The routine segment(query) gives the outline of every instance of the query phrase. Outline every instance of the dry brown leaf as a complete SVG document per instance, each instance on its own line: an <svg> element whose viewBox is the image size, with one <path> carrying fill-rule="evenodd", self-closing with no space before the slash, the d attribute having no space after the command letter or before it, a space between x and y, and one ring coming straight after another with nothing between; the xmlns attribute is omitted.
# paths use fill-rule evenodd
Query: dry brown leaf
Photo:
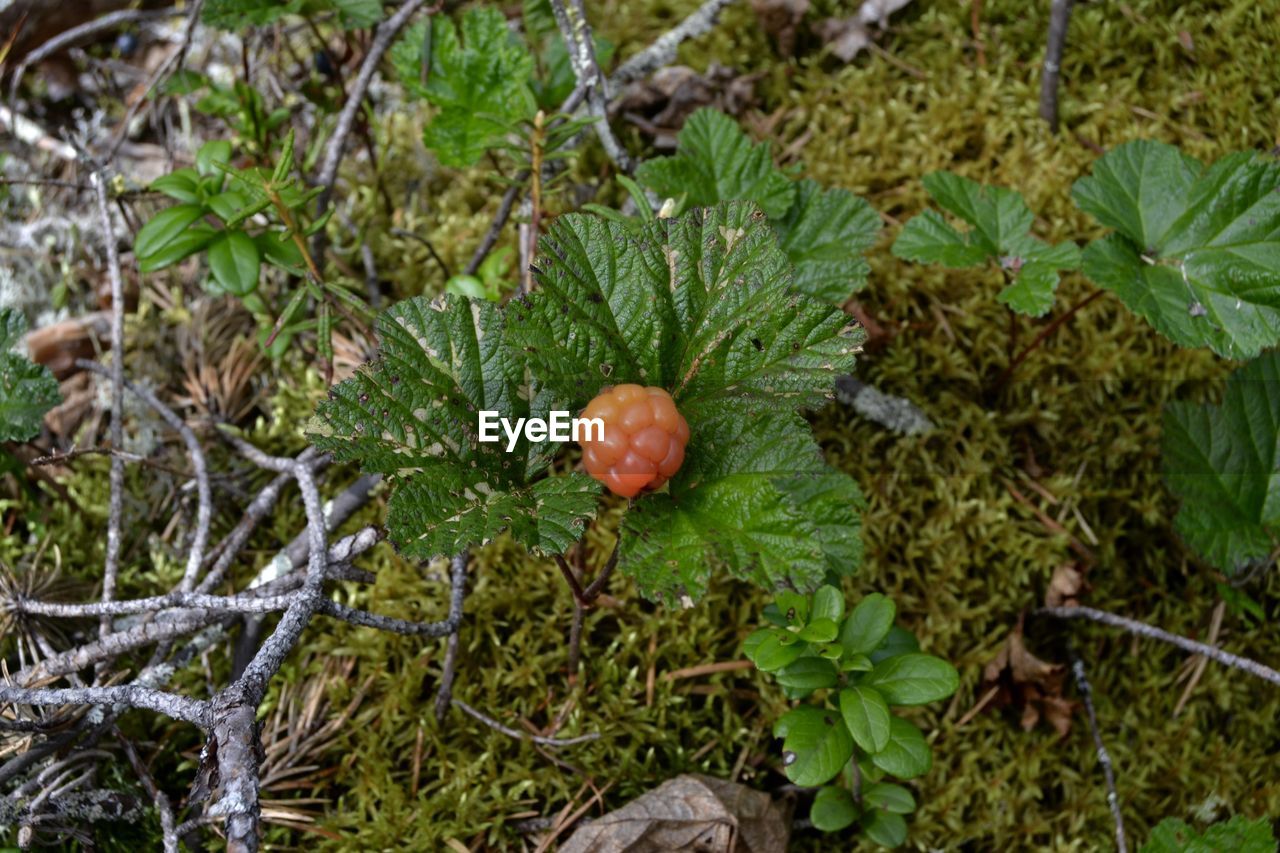
<svg viewBox="0 0 1280 853"><path fill-rule="evenodd" d="M687 66L671 66L661 69L645 80L635 82L624 88L611 106L611 111L622 116L654 139L655 148L672 150L676 143L676 134L690 114L700 108L708 105L737 118L756 102L755 85L763 73L743 74L712 62L704 75Z"/></svg>
<svg viewBox="0 0 1280 853"><path fill-rule="evenodd" d="M890 15L909 4L912 0L865 0L855 15L847 18L829 18L822 21L817 28L818 34L833 55L844 62L849 62L872 43L872 26L882 29L886 26Z"/></svg>
<svg viewBox="0 0 1280 853"><path fill-rule="evenodd" d="M1044 601L1046 607L1075 606L1079 604L1077 597L1087 590L1087 586L1084 573L1079 565L1075 563L1067 563L1058 566L1054 571L1047 589Z"/></svg>
<svg viewBox="0 0 1280 853"><path fill-rule="evenodd" d="M774 801L769 795L746 786L703 775L686 774L666 782L618 809L578 829L560 849L561 853L658 853L662 851L697 851L701 853L785 853L789 838L792 804L789 800Z"/></svg>
<svg viewBox="0 0 1280 853"><path fill-rule="evenodd" d="M1053 727L1061 737L1069 732L1073 715L1079 704L1063 697L1066 668L1060 664L1051 664L1037 657L1027 649L1023 635L1023 617L1019 616L1018 622L993 660L984 669L980 693L996 687L996 693L988 707L1011 708L1020 712L1020 722L1023 730L1032 730L1042 719Z"/></svg>
<svg viewBox="0 0 1280 853"><path fill-rule="evenodd" d="M752 0L752 6L763 30L775 40L780 56L789 57L794 55L795 44L799 25L810 7L810 0Z"/></svg>

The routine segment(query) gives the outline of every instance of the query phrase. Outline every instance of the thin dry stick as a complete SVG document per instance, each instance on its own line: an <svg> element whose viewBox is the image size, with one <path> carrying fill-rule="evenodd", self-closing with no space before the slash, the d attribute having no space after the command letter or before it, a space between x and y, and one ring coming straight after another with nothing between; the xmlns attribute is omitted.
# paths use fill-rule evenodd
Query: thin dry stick
<svg viewBox="0 0 1280 853"><path fill-rule="evenodd" d="M635 164L614 136L608 122L607 105L609 97L608 82L599 66L595 55L593 37L582 0L551 0L552 11L565 42L569 47L569 56L579 87L585 91L588 111L594 120L594 128L607 155L622 171L633 172Z"/></svg>
<svg viewBox="0 0 1280 853"><path fill-rule="evenodd" d="M124 303L122 279L115 234L108 209L107 188L108 177L104 170L93 175L99 218L106 247L112 307L110 336L112 349L110 433L113 448L123 450L124 349L123 334ZM102 595L103 602L109 602L114 595L120 555L123 500L124 460L112 455L110 464L108 524ZM99 633L104 639L111 631L111 619L104 614L100 619Z"/></svg>
<svg viewBox="0 0 1280 853"><path fill-rule="evenodd" d="M715 27L720 11L734 0L708 0L677 25L654 41L650 46L628 59L609 78L610 85L616 87L638 79L673 62L680 44L689 39L703 35Z"/></svg>
<svg viewBox="0 0 1280 853"><path fill-rule="evenodd" d="M1099 623L1122 629L1138 636L1159 640L1195 654L1202 655L1224 665L1240 669L1256 677L1280 686L1280 672L1255 661L1225 651L1221 649L1180 636L1132 619L1084 606L1043 607L1035 612L1061 619L1085 618Z"/></svg>
<svg viewBox="0 0 1280 853"><path fill-rule="evenodd" d="M590 733L585 735L565 738L549 737L537 735L510 728L502 724L472 707L460 699L454 698L451 702L470 716L493 729L514 739L536 743L540 745L552 747L562 747L597 740L602 736L598 733Z"/></svg>
<svg viewBox="0 0 1280 853"><path fill-rule="evenodd" d="M116 728L115 733L124 748L126 756L142 784L155 803L161 824L164 853L178 853L179 847L174 814L169 798L158 786L136 749L135 745Z"/></svg>
<svg viewBox="0 0 1280 853"><path fill-rule="evenodd" d="M1051 7L1047 50L1043 66L1039 108L1040 116L1048 122L1052 133L1057 134L1059 127L1059 101L1058 96L1062 57L1071 15L1073 0L1052 0Z"/></svg>
<svg viewBox="0 0 1280 853"><path fill-rule="evenodd" d="M1086 676L1083 662L1073 647L1069 646L1069 653L1073 661L1072 666L1073 675L1085 706L1088 720L1095 746L1098 762L1102 766L1107 789L1107 800L1114 820L1117 849L1120 853L1127 853L1125 833L1120 801L1116 787L1114 768L1109 754L1102 740L1098 725L1091 686Z"/></svg>

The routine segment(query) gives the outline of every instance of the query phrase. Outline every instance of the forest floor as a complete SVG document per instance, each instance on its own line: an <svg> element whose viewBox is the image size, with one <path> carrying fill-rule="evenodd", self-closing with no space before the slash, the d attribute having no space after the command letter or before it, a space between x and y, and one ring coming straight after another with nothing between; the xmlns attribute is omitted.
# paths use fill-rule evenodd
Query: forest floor
<svg viewBox="0 0 1280 853"><path fill-rule="evenodd" d="M1051 319L1095 292L1080 274L1065 275L1053 315L1038 322L1015 317L995 299L997 274L907 264L889 254L898 227L927 203L920 177L939 168L1022 191L1039 218L1034 230L1052 241L1094 236L1068 193L1103 150L1137 137L1165 140L1206 161L1234 150L1278 145L1280 6L1271 1L1077 3L1063 64L1062 131L1053 136L1036 112L1049 4L986 0L975 23L969 5L918 0L894 16L875 50L842 64L803 31L789 56L762 30L749 6L730 5L714 33L681 47L680 61L701 72L713 63L757 78L755 99L738 120L799 173L865 196L886 222L858 305L870 331L858 378L921 407L937 427L925 436L899 437L835 402L810 418L830 462L854 476L866 494L864 566L845 586L852 600L875 590L891 596L924 650L956 664L962 683L952 702L913 713L933 744L934 769L913 784L921 809L910 819L910 848L1100 850L1112 844L1114 826L1092 736L1069 673L1060 669L1037 689L984 679L984 670L1017 630L1035 657L1066 668L1073 650L1087 669L1127 828L1140 843L1160 819L1280 816L1280 691L1211 663L1195 675L1184 653L1101 626L1035 617L1057 570L1077 568L1087 581L1080 601L1268 661L1280 661L1280 575L1272 571L1238 586L1191 560L1171 527L1177 505L1161 480L1159 445L1163 404L1175 399L1212 400L1229 368L1206 351L1178 350L1108 295L1088 301L1002 382L1002 371ZM719 579L695 609L649 605L619 576L584 625L582 674L571 680L566 664L573 603L555 566L501 540L476 552L454 695L510 726L602 737L556 751L511 738L455 710L438 723L431 708L445 645L336 623L310 630L267 700L267 749L300 730L320 733L284 763L298 774L267 788L270 840L284 847L388 849L519 849L522 820L578 810L596 816L683 772L706 773L777 791L785 782L770 727L787 703L770 681L746 667L699 675L690 668L737 660L766 596L745 584ZM352 157L343 175L359 189L344 212L364 233L393 298L438 292L445 280L424 248L392 229L430 233L446 264L460 267L492 218L500 191L485 176L439 172L420 145L422 114L405 108L377 128L381 182L394 197L421 196L392 217L359 199L376 184L366 161ZM128 330L130 370L177 396L185 393L178 368L198 351L215 360L253 321L228 301L184 301L155 283L143 289ZM307 358L295 352L261 368L270 380L252 407L248 438L277 453L296 452L325 383ZM395 616L436 620L447 612L446 567L422 571L382 543L363 563L377 583L344 588L345 601ZM65 482L83 511L54 507L41 522L68 567L100 555L107 461L84 457ZM694 8L688 0L609 0L592 6L597 29L626 55ZM131 506L162 524L172 488L133 471ZM278 514L253 542L263 562L303 525L301 506ZM192 735L133 720L141 735L172 735L171 772L189 771L200 742ZM165 551L160 530L130 538L134 561ZM592 533L591 565L600 566L613 544L607 521ZM339 372L361 360L369 341L340 340ZM120 581L126 594L165 570L160 558ZM382 520L381 496L348 521L343 533ZM799 831L793 849L833 849L817 832ZM621 121L623 143L644 152L652 139ZM0 538L0 558L16 564L27 545ZM358 475L343 468L327 477L326 496ZM814 17L842 13L830 0L814 0ZM1262 617L1238 606L1241 594L1262 606ZM577 167L587 172L603 160L594 150Z"/></svg>

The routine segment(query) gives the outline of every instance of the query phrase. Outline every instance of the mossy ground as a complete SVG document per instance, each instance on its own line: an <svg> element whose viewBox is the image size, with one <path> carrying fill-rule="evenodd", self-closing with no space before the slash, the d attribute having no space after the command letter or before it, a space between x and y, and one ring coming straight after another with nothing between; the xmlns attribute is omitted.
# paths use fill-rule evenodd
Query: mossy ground
<svg viewBox="0 0 1280 853"><path fill-rule="evenodd" d="M914 786L922 806L910 823L909 846L919 848L1099 850L1110 845L1112 825L1090 735L1082 717L1064 739L1044 727L1023 732L1015 712L988 711L958 725L979 697L981 673L1023 611L1038 605L1054 567L1076 558L1066 536L1046 528L1014 491L1056 519L1095 554L1087 602L1192 636L1206 635L1220 578L1189 559L1170 526L1176 507L1160 480L1160 410L1167 400L1210 395L1229 367L1206 352L1175 349L1108 295L1094 301L1063 326L997 391L997 375L1047 321L1015 320L994 300L1001 283L994 272L956 272L901 263L887 251L899 224L926 204L920 177L942 168L1024 191L1045 238L1085 240L1095 234L1069 201L1069 188L1104 148L1139 137L1163 138L1202 158L1280 143L1280 2L1147 2L1077 4L1064 63L1061 135L1051 136L1036 112L1048 4L987 0L981 6L982 63L972 37L969 5L920 0L898 16L881 44L900 64L867 55L844 67L809 51L801 61L778 58L747 7L731 7L715 34L681 49L684 62L765 70L762 90L779 147L797 141L806 174L865 195L888 222L861 303L892 336L860 362L862 378L921 405L939 426L926 438L898 438L834 405L812 419L830 461L857 477L867 494L865 566L846 586L851 596L885 591L928 651L955 662L963 676L955 701L914 715L930 734L936 766ZM600 732L600 740L554 752L515 741L454 710L438 725L431 711L444 645L319 621L290 664L296 677L318 673L333 655L356 658L355 672L328 689L338 707L371 678L365 700L325 754L338 771L316 782L315 795L331 799L318 836L272 831L277 845L441 851L451 838L470 848L520 849L515 817L554 814L603 794L591 814L617 805L682 771L699 771L774 786L779 756L768 731L784 704L778 691L749 670L668 681L663 674L736 657L765 597L756 589L722 580L690 611L646 605L622 577L610 584L616 603L587 616L582 677L572 685L566 667L571 601L555 568L500 542L476 554L456 695L511 726L546 727L562 714L561 735ZM1141 841L1164 816L1280 815L1280 691L1210 664L1182 714L1174 718L1184 654L1099 627L1028 620L1029 643L1044 658L1065 662L1069 635L1089 670L1130 836ZM388 224L431 235L449 264L460 266L497 205L491 185L434 174L418 147L415 117L387 124L383 175L417 175L410 209L369 229L380 267L404 296L438 289L443 278L421 246L389 237ZM350 587L350 599L396 617L440 618L447 599L443 571L424 572L379 546L374 588ZM693 7L692 1L624 0L598 5L599 28L628 54ZM1228 611L1220 642L1270 664L1280 660L1280 581L1274 571L1247 589L1269 613L1260 626ZM282 400L269 437L293 447L316 385ZM285 513L261 536L263 559L302 524ZM1093 291L1080 275L1064 278L1054 316ZM796 849L842 849L846 842L801 835ZM85 543L87 526L70 516L49 521ZM602 531L593 539L595 565L611 543ZM381 518L377 503L351 524ZM89 489L91 466L72 487Z"/></svg>
<svg viewBox="0 0 1280 853"><path fill-rule="evenodd" d="M926 203L920 176L941 168L1024 191L1044 237L1083 240L1095 234L1069 201L1069 188L1103 149L1139 137L1164 139L1206 159L1240 148L1271 148L1278 136L1280 3L1148 3L1080 5L1072 21L1062 89L1063 132L1053 137L1036 114L1047 5L987 1L982 10L983 63L977 55L967 5L920 2L897 18L883 45L902 65L871 56L842 67L826 59L780 60L746 8L730 8L715 35L681 50L684 61L767 71L762 85L779 149L805 135L799 157L810 177L866 195L890 226L871 258L873 273L862 304L893 336L861 363L863 378L919 403L940 427L924 439L900 439L833 406L813 418L830 461L854 475L867 491L866 563L848 591L890 593L927 649L958 664L964 683L953 703L918 714L934 743L935 769L916 786L922 808L912 821L909 844L920 849L1098 849L1110 844L1112 826L1089 732L1081 717L1065 739L1044 727L1024 733L1014 713L988 712L957 725L979 696L980 673L1024 610L1038 605L1054 567L1075 558L1066 537L1044 527L1013 489L1055 518L1096 555L1088 602L1195 636L1206 634L1219 578L1187 559L1169 524L1176 508L1159 478L1160 411L1165 401L1208 394L1229 367L1206 352L1176 350L1109 296L1095 301L1053 335L1000 391L992 386L1010 359L1048 321L1015 321L995 299L997 275L904 265L887 251L898 225ZM516 847L512 815L552 815L603 790L604 807L615 806L677 772L696 770L770 784L778 757L767 732L782 703L766 681L747 671L669 682L662 673L736 657L763 598L753 589L724 581L697 607L680 613L647 606L621 578L611 588L619 603L588 618L583 680L571 687L565 667L570 601L554 568L498 545L480 554L468 606L458 696L508 723L546 726L568 707L563 733L601 732L600 741L552 753L510 740L455 711L438 727L429 711L442 648L362 631L337 630L316 640L317 652L355 654L377 683L339 749L347 755L325 826L366 847L437 849L450 837L472 846ZM1068 634L1088 665L1130 835L1141 841L1163 816L1280 815L1278 693L1233 671L1210 665L1185 710L1174 718L1183 654L1101 628L1030 623L1027 632L1041 656L1063 662ZM599 28L624 47L643 43L691 5L656 2L604 4ZM391 562L371 596L377 607L408 615L441 615L442 588ZM1221 641L1265 661L1280 660L1280 629L1227 613ZM474 216L451 224L474 237L488 218L465 183L445 190L468 198ZM1280 584L1273 573L1249 589L1274 618ZM1067 275L1055 314L1091 293L1089 282ZM798 845L830 850L830 841L809 838ZM645 697L649 671L658 675L650 704ZM1056 498L1055 506L1029 485L1031 479Z"/></svg>

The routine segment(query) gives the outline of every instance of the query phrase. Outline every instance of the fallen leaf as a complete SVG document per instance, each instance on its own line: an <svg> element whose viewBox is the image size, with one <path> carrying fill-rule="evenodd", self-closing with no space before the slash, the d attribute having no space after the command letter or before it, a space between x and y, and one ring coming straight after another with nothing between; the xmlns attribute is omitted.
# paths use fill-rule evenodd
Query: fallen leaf
<svg viewBox="0 0 1280 853"><path fill-rule="evenodd" d="M1075 563L1066 563L1055 568L1045 595L1044 603L1046 607L1075 606L1079 604L1077 597L1087 589L1084 573L1079 565Z"/></svg>
<svg viewBox="0 0 1280 853"><path fill-rule="evenodd" d="M752 5L762 29L774 39L780 55L784 57L793 57L798 28L804 16L810 8L810 0L752 0Z"/></svg>
<svg viewBox="0 0 1280 853"><path fill-rule="evenodd" d="M620 93L610 107L612 113L623 117L653 139L656 149L675 149L677 133L689 115L703 106L711 106L736 118L756 103L755 85L764 72L744 74L713 62L704 75L687 66L670 66L659 70L647 79L629 84Z"/></svg>
<svg viewBox="0 0 1280 853"><path fill-rule="evenodd" d="M785 853L789 839L792 805L789 800L774 801L769 795L746 786L703 775L685 774L670 780L614 811L579 828L560 849L561 853L658 853L662 851L696 851L700 853Z"/></svg>
<svg viewBox="0 0 1280 853"><path fill-rule="evenodd" d="M847 18L829 18L822 21L817 28L818 34L831 53L843 62L849 62L872 43L872 24L881 30L886 26L890 15L909 4L912 0L865 0L855 15Z"/></svg>
<svg viewBox="0 0 1280 853"><path fill-rule="evenodd" d="M995 657L984 667L983 682L978 693L984 693L995 687L997 692L987 707L1010 708L1020 712L1020 723L1024 730L1032 730L1042 719L1050 724L1060 736L1065 736L1070 730L1073 715L1080 704L1063 696L1066 668L1060 664L1051 664L1037 657L1027 649L1023 635L1023 617L1019 616L1018 622Z"/></svg>

